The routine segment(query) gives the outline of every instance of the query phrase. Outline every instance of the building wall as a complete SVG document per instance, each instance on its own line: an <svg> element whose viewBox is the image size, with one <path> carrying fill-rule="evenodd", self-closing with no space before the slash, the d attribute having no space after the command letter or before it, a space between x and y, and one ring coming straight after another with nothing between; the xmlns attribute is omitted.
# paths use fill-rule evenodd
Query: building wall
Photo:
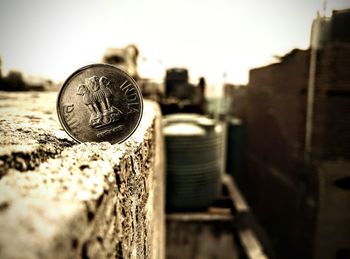
<svg viewBox="0 0 350 259"><path fill-rule="evenodd" d="M350 134L348 133L350 128L350 78L350 44L338 43L328 44L328 45L318 53L318 64L316 74L316 85L314 115L314 122L315 126L313 131L312 156L314 160L327 159L336 159L340 157L350 159Z"/></svg>
<svg viewBox="0 0 350 259"><path fill-rule="evenodd" d="M311 239L307 236L301 237L299 231L301 222L306 222L300 219L306 216L299 213L302 203L303 197L307 196L304 185L306 180L302 179L303 175L302 164L305 130L306 93L309 62L309 51L294 50L280 61L282 62L251 70L250 75L250 81L245 93L238 94L245 100L237 98L233 101L236 112L243 120L246 138L245 168L242 188L257 215L269 232L277 250L295 258L295 254L291 255L290 249L296 252L303 249L298 247L298 240L304 239L303 244L311 244ZM311 220L313 215L312 210L307 217Z"/></svg>
<svg viewBox="0 0 350 259"><path fill-rule="evenodd" d="M342 188L337 187L335 183L350 176L347 170L350 156L350 44L329 41L317 54L317 62L315 80L315 91L310 163L304 163L307 85L309 73L310 50L295 50L281 58L282 62L251 70L249 83L247 87L233 94L233 112L243 119L246 139L245 158L242 188L250 204L269 233L281 258L339 258L350 251L350 238L343 233L344 228L350 230L350 205L349 191L346 186ZM340 204L335 204L337 197L341 197ZM338 236L330 241L329 236Z"/></svg>
<svg viewBox="0 0 350 259"><path fill-rule="evenodd" d="M350 255L350 210L350 195L349 184L337 186L339 182L345 182L350 180L350 173L349 169L350 161L350 54L350 43L344 43L334 42L326 45L318 54L318 63L316 75L316 81L314 126L312 140L311 152L312 164L318 174L319 190L317 204L318 204L317 225L315 237L315 258L345 258Z"/></svg>

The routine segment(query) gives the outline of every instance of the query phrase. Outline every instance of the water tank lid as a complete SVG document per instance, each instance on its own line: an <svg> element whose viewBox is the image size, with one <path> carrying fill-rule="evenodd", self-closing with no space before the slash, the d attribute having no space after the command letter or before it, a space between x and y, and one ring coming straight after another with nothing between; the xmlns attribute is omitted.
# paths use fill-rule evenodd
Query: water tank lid
<svg viewBox="0 0 350 259"><path fill-rule="evenodd" d="M242 121L238 118L234 118L230 119L230 124L233 125L241 125L242 123Z"/></svg>
<svg viewBox="0 0 350 259"><path fill-rule="evenodd" d="M183 122L178 122L180 123L173 123L169 125L165 126L164 131L165 136L205 136L206 134L206 130L201 127L197 125Z"/></svg>

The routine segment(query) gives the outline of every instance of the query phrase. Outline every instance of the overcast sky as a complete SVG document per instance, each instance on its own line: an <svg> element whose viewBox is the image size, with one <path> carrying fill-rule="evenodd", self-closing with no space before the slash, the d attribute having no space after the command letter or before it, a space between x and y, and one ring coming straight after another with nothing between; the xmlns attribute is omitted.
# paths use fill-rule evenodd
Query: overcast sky
<svg viewBox="0 0 350 259"><path fill-rule="evenodd" d="M222 83L223 74L227 74L227 80L233 83L246 83L248 79L248 69L268 64L274 55L282 55L294 48L307 48L309 44L311 22L316 15L317 10L322 9L322 0L174 0L112 0L86 1L59 0L55 1L41 0L0 0L0 54L5 72L11 69L21 70L29 75L44 76L56 80L63 80L80 67L90 63L100 62L105 49L109 47L122 47L133 42L139 47L143 60L140 64L141 75L158 78L162 78L166 68L177 66L188 68L194 82L200 76L204 76L212 83ZM350 7L349 0L328 0L328 10Z"/></svg>

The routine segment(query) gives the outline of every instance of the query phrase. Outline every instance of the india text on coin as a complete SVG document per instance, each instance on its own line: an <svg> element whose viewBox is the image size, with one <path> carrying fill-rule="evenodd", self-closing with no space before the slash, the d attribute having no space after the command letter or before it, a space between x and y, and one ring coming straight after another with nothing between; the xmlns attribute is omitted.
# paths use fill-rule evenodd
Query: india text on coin
<svg viewBox="0 0 350 259"><path fill-rule="evenodd" d="M139 124L143 113L143 102L140 90L134 79L125 72L118 68L111 65L103 64L92 64L79 69L70 76L64 83L59 93L57 103L57 110L59 119L61 124L68 134L75 140L79 142L98 142L107 141L111 143L120 143L126 140L135 131Z"/></svg>

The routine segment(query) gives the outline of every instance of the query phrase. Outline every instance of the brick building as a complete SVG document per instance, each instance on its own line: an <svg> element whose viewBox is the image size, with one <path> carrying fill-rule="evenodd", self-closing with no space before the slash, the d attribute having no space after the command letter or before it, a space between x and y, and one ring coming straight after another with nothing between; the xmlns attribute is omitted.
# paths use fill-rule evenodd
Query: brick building
<svg viewBox="0 0 350 259"><path fill-rule="evenodd" d="M241 187L256 214L269 233L280 258L347 258L350 254L350 193L349 188L350 168L350 28L350 10L334 11L330 19L318 18L313 25L313 32L316 26L321 33L317 46L306 50L295 49L280 59L280 62L256 69L250 71L249 85L233 94L233 109L235 114L243 120L245 127L246 144L243 180Z"/></svg>

